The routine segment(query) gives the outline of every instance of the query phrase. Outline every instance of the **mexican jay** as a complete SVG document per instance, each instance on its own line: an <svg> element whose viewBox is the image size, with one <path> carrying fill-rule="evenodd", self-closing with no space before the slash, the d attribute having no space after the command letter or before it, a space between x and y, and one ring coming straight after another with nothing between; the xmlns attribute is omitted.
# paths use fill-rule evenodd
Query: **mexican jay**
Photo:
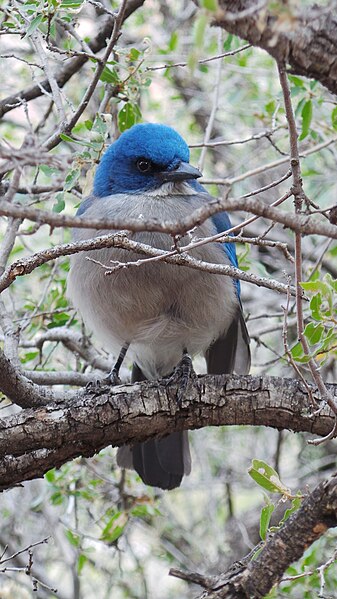
<svg viewBox="0 0 337 599"><path fill-rule="evenodd" d="M90 257L108 266L111 261L130 262L144 257L123 249L107 248L86 253L82 252L72 256L68 285L68 294L80 312L86 325L95 333L108 351L120 356L114 372L116 375L127 349L133 362L132 381L151 380L169 376L186 353L193 357L197 354L205 355L208 374L236 373L247 373L250 365L249 341L241 307L239 282L229 277L158 261L148 262L137 267L122 269L106 277L103 267L86 259ZM160 124L146 123L135 125L124 133L106 150L96 171L92 195L83 201L77 213L87 219L99 217L152 220L178 222L213 199L197 181L202 174L189 163L189 148L182 138L174 129ZM190 456L186 432L176 432L165 437L120 448L117 455L118 465L134 468L146 484L170 490L180 485L183 475L190 473ZM195 258L211 263L237 266L235 244L212 242L194 249L190 254ZM231 226L227 213L219 213L192 230L194 238L204 238L225 230ZM131 239L165 250L171 250L173 238L165 233L141 232L129 234ZM74 240L83 240L111 232L104 230L75 229ZM185 245L191 239L186 235L180 242Z"/></svg>

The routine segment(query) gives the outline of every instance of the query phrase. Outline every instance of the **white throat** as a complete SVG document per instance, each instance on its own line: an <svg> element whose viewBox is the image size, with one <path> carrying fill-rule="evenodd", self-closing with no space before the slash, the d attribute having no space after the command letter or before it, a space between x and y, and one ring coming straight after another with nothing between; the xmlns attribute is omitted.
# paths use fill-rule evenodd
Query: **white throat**
<svg viewBox="0 0 337 599"><path fill-rule="evenodd" d="M197 193L188 183L184 182L178 182L170 181L164 183L158 188L154 190L147 190L145 195L156 196L161 196L159 197L170 195L196 195Z"/></svg>

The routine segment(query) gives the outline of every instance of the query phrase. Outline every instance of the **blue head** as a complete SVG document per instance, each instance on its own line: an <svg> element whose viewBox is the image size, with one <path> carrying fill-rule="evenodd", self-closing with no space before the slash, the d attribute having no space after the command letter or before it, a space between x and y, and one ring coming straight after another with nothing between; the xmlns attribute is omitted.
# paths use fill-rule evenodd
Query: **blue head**
<svg viewBox="0 0 337 599"><path fill-rule="evenodd" d="M197 169L189 164L189 148L181 136L173 129L165 125L149 123L135 125L120 136L106 151L96 171L94 182L94 196L103 197L113 194L122 193L137 193L156 190L169 181L179 182L184 181L194 182L201 174Z"/></svg>

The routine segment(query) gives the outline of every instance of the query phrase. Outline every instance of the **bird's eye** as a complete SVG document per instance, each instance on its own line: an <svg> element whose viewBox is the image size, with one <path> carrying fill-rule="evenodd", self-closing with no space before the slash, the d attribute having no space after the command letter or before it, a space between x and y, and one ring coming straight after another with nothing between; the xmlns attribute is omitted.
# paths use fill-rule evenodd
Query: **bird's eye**
<svg viewBox="0 0 337 599"><path fill-rule="evenodd" d="M138 170L142 173L147 173L151 171L152 169L152 162L149 160L142 158L141 158L137 160L136 165Z"/></svg>

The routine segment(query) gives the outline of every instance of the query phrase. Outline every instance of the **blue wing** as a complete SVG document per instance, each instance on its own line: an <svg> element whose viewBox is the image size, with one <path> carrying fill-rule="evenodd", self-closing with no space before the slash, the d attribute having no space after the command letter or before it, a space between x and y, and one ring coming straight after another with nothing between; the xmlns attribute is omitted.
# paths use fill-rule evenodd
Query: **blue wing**
<svg viewBox="0 0 337 599"><path fill-rule="evenodd" d="M219 337L208 349L206 353L207 372L213 374L221 374L230 373L234 371L241 374L248 374L250 367L250 357L249 338L242 311L240 296L240 283L238 279L232 279L237 292L239 309L236 317L225 334ZM222 212L211 217L217 232L221 233L231 228L231 222L227 212ZM238 267L235 243L227 242L222 244L222 248L228 258L231 265ZM190 184L196 192L207 194L208 200L212 201L213 198L208 194L200 183L196 181L191 181Z"/></svg>
<svg viewBox="0 0 337 599"><path fill-rule="evenodd" d="M231 228L231 222L229 217L226 212L222 212L215 215L211 218L215 226L218 233L223 232ZM222 246L229 259L231 265L237 268L238 267L238 263L235 244L230 242L222 243ZM240 281L237 279L233 279L239 298L240 296ZM233 237L233 232L229 234Z"/></svg>
<svg viewBox="0 0 337 599"><path fill-rule="evenodd" d="M85 213L85 212L92 204L94 200L94 198L93 196L89 196L82 202L81 203L77 210L76 215L77 216L79 216Z"/></svg>
<svg viewBox="0 0 337 599"><path fill-rule="evenodd" d="M210 217L215 226L217 233L223 232L229 229L232 225L229 217L226 212L222 212ZM221 245L229 260L231 265L237 268L238 267L238 263L235 244L230 242L226 242ZM197 180L189 181L190 186L197 191L201 192L207 195L210 201L214 199ZM238 296L240 299L240 281L237 279L233 279L234 284L237 291ZM233 233L230 233L231 236L234 236Z"/></svg>

